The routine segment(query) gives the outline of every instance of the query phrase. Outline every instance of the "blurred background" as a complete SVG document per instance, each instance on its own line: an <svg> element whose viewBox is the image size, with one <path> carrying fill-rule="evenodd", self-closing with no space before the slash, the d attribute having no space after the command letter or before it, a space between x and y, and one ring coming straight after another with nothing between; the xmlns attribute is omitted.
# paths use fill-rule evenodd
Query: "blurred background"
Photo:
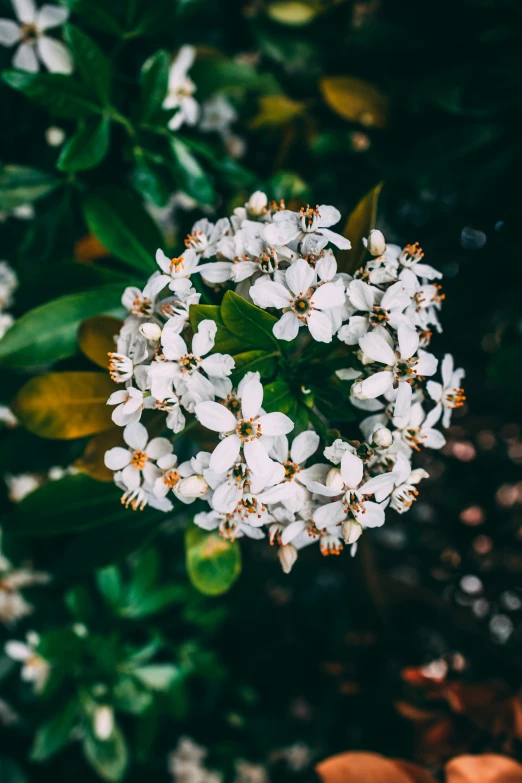
<svg viewBox="0 0 522 783"><path fill-rule="evenodd" d="M357 557L322 558L315 547L305 551L289 577L282 574L273 550L242 541L243 571L231 592L216 598L198 595L184 574L183 519L87 529L96 508L84 510L86 532L40 537L30 521L57 517L63 498L50 490L20 516L15 508L27 493L62 476L85 455L87 439L44 440L17 425L8 407L27 377L42 370L28 355L2 368L0 466L4 533L0 561L0 639L2 644L36 630L59 678L40 698L20 677L19 664L0 653L0 781L10 783L116 780L197 783L222 779L251 783L306 778L317 761L336 752L363 749L412 760L439 774L445 761L462 752L520 754L522 595L522 444L520 405L522 386L522 329L520 233L522 155L518 113L522 108L522 8L516 0L440 0L424 3L375 0L138 1L69 0L70 21L94 42L111 64L110 139L93 161L78 166L63 149L78 127L74 109L12 75L10 49L0 47L2 123L0 127L0 254L15 270L20 284L3 310L14 318L55 298L122 281L123 269L94 234L85 194L123 188L161 230L165 249L177 247L197 217L228 214L257 188L291 205L329 203L348 216L362 199L381 185L376 224L391 243L421 242L427 262L444 272L443 336L433 338L434 353L450 351L465 370L466 405L455 413L445 449L420 456L431 477L407 519L391 514L385 526L366 536ZM197 50L189 75L201 118L169 136L166 117L145 105L164 51L168 58L187 43ZM114 705L121 734L105 756L98 745L84 741L74 719L79 703L87 716L106 704ZM33 612L13 621L12 595L21 589ZM92 368L85 356L65 354L56 365L65 370ZM38 663L26 656L27 679L38 680ZM201 761L196 748L179 740L187 736L209 752ZM9 0L1 0L1 17L14 18ZM113 504L112 485L102 484L101 495ZM139 689L128 674L144 668Z"/></svg>

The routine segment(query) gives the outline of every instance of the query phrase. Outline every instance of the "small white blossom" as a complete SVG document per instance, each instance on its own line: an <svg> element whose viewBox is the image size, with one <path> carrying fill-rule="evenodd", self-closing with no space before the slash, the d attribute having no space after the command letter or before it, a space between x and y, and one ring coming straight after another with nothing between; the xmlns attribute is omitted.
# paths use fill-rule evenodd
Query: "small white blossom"
<svg viewBox="0 0 522 783"><path fill-rule="evenodd" d="M186 45L181 47L175 59L170 66L167 95L162 104L164 109L178 109L169 122L168 126L170 130L176 131L184 124L192 126L198 122L200 111L199 105L193 96L197 88L188 75L195 58L195 50L193 46Z"/></svg>
<svg viewBox="0 0 522 783"><path fill-rule="evenodd" d="M0 44L6 46L19 45L13 58L13 67L30 72L38 72L41 61L51 73L71 74L73 70L73 60L67 47L61 42L46 34L47 30L63 25L67 20L69 12L64 6L44 5L38 10L32 0L12 0L13 8L18 22L6 19L0 19Z"/></svg>

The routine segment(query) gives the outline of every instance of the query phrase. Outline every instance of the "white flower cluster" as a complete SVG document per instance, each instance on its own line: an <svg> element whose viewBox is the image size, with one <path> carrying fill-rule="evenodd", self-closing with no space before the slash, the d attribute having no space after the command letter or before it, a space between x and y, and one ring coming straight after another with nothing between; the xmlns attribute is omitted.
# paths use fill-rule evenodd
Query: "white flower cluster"
<svg viewBox="0 0 522 783"><path fill-rule="evenodd" d="M438 314L443 298L438 271L423 263L419 246L387 247L380 231L372 231L366 243L370 260L352 276L338 271L332 246L349 249L350 241L330 228L340 220L340 213L330 205L291 211L257 191L230 219L198 220L185 240L185 253L171 260L159 249L156 256L159 267L143 289L126 288L122 300L129 312L110 360L111 377L124 387L110 396L114 422L122 427L127 448L117 447L106 452L105 464L115 472L115 480L124 492L122 502L136 510L148 505L170 511L173 497L186 504L202 498L211 508L195 514L195 524L230 539L243 536L277 543L283 570L290 571L300 548L317 541L323 554L338 554L346 542L354 549L364 529L383 525L387 506L403 514L417 497L417 485L428 473L411 467L411 456L422 447L440 449L446 440L435 424L449 425L452 409L463 405L462 370L454 370L452 356L444 356L441 383L426 379L437 372L437 359L427 351L433 329L441 331ZM213 287L236 283L236 293L262 308L272 308L282 314L272 330L279 340L292 341L301 331L300 352L305 352L310 342L346 344L347 368L337 371L338 378L351 384L346 396L361 413L362 440L336 440L324 448L325 461L315 458L322 439L310 428L288 441L295 424L287 414L263 410L264 388L258 373L248 372L235 387L231 379L235 364L232 356L213 352L218 325L212 320L202 320L190 343L181 334L189 331L189 310L200 298L190 279L196 274ZM219 435L213 453L204 452L178 465L171 439L157 436L151 440L140 419L145 408L165 411L165 430L178 434L197 424Z"/></svg>
<svg viewBox="0 0 522 783"><path fill-rule="evenodd" d="M5 311L12 305L13 299L13 294L18 286L18 279L15 272L6 261L0 261L0 340L9 327L14 323L14 319L12 315Z"/></svg>

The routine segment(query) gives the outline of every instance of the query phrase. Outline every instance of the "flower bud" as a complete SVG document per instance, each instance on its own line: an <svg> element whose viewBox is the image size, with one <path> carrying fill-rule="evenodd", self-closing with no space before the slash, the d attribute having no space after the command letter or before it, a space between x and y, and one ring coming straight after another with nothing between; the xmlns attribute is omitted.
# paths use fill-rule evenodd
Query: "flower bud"
<svg viewBox="0 0 522 783"><path fill-rule="evenodd" d="M114 716L113 709L105 704L95 709L93 721L94 734L98 739L103 741L109 739L113 732L114 726Z"/></svg>
<svg viewBox="0 0 522 783"><path fill-rule="evenodd" d="M65 139L65 132L60 127L51 126L46 130L45 135L46 141L49 146L53 147L57 147L62 145Z"/></svg>
<svg viewBox="0 0 522 783"><path fill-rule="evenodd" d="M363 385L360 380L352 385L350 391L351 395L357 399L362 400L367 399L363 392Z"/></svg>
<svg viewBox="0 0 522 783"><path fill-rule="evenodd" d="M157 341L160 339L162 332L161 327L157 324L149 322L140 325L139 330L141 334L149 340L153 341Z"/></svg>
<svg viewBox="0 0 522 783"><path fill-rule="evenodd" d="M341 530L342 534L345 544L352 544L356 542L362 533L362 528L360 524L356 521L352 519L347 519L342 525Z"/></svg>
<svg viewBox="0 0 522 783"><path fill-rule="evenodd" d="M370 233L368 238L367 247L371 255L377 257L382 255L386 250L386 245L384 237L381 231L374 229Z"/></svg>
<svg viewBox="0 0 522 783"><path fill-rule="evenodd" d="M267 196L264 192L260 191L255 191L250 197L247 204L247 209L250 214L255 216L259 216L263 214L268 202Z"/></svg>
<svg viewBox="0 0 522 783"><path fill-rule="evenodd" d="M340 470L337 468L331 468L328 473L326 477L325 483L327 487L334 489L338 489L340 493L344 490L344 482L342 478Z"/></svg>
<svg viewBox="0 0 522 783"><path fill-rule="evenodd" d="M379 427L373 434L372 439L373 445L382 448L387 449L392 445L393 441L393 437L391 432L388 428L384 427Z"/></svg>
<svg viewBox="0 0 522 783"><path fill-rule="evenodd" d="M279 548L278 555L282 568L285 574L289 574L293 566L297 559L298 555L297 549L291 544L287 544Z"/></svg>
<svg viewBox="0 0 522 783"><path fill-rule="evenodd" d="M203 476L195 474L184 479L178 484L177 491L185 497L196 498L205 496L208 491L209 486Z"/></svg>

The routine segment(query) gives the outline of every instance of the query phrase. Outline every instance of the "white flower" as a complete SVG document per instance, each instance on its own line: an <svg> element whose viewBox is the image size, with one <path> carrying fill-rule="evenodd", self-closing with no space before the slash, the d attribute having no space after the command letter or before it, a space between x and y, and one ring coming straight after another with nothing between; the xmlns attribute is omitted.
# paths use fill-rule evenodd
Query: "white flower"
<svg viewBox="0 0 522 783"><path fill-rule="evenodd" d="M329 227L336 224L341 218L340 212L332 206L322 205L314 209L309 207L303 208L298 212L294 212L287 210L281 210L274 213L272 223L265 227L265 239L273 245L286 245L292 242L304 240L310 234L316 241L313 245L314 249L325 247L328 241L341 249L349 249L351 245L350 241L341 235L330 230ZM311 251L306 247L300 251L305 255Z"/></svg>
<svg viewBox="0 0 522 783"><path fill-rule="evenodd" d="M253 193L250 197L246 205L247 212L253 216L259 216L264 215L267 207L268 202L267 195L263 192L258 190Z"/></svg>
<svg viewBox="0 0 522 783"><path fill-rule="evenodd" d="M278 553L279 560L281 564L284 573L289 574L298 557L298 553L296 548L291 544L287 544L280 547Z"/></svg>
<svg viewBox="0 0 522 783"><path fill-rule="evenodd" d="M313 338L320 342L331 342L333 333L332 320L322 311L341 306L345 300L344 289L331 282L327 282L316 287L316 273L304 259L299 259L288 268L285 274L286 287L279 283L270 281L258 281L250 290L250 294L255 304L263 308L272 307L286 310L273 329L274 334L278 339L291 340L296 337L301 326L307 325Z"/></svg>
<svg viewBox="0 0 522 783"><path fill-rule="evenodd" d="M255 539L259 539L264 538L265 533L258 527L254 527L244 522L235 514L226 514L212 510L208 512L200 512L194 516L194 523L199 527L208 531L219 530L219 534L224 538L233 541L237 538L245 536ZM267 521L271 521L269 517Z"/></svg>
<svg viewBox="0 0 522 783"><path fill-rule="evenodd" d="M28 568L15 569L3 555L0 548L0 623L12 623L30 614L34 609L23 597L20 590L26 587L48 583L50 579L49 575L43 572L32 571Z"/></svg>
<svg viewBox="0 0 522 783"><path fill-rule="evenodd" d="M374 398L380 396L393 386L398 387L398 391L395 403L394 414L397 418L406 416L411 405L412 393L412 381L419 376L433 375L436 370L437 360L432 355L422 351L416 356L419 346L419 337L416 330L405 324L401 324L398 328L397 334L398 342L398 350L394 351L387 340L384 330L376 329L360 338L359 343L366 356L374 361L387 365L388 369L374 374L362 381L362 392L368 398Z"/></svg>
<svg viewBox="0 0 522 783"><path fill-rule="evenodd" d="M104 741L110 738L114 729L114 712L111 706L105 705L101 705L95 708L93 719L93 727L95 736L100 740Z"/></svg>
<svg viewBox="0 0 522 783"><path fill-rule="evenodd" d="M396 330L406 319L402 312L411 302L411 297L404 286L400 281L388 287L384 295L379 289L355 278L348 287L347 295L350 302L357 311L367 312L369 315L351 315L348 325L342 326L338 333L338 338L349 345L356 345L361 337L370 329L379 326L389 326Z"/></svg>
<svg viewBox="0 0 522 783"><path fill-rule="evenodd" d="M120 479L126 488L131 492L139 488L142 482L152 486L160 475L160 470L154 463L162 457L172 453L173 448L171 443L165 438L155 438L148 442L148 434L146 429L141 423L137 422L126 426L123 432L123 437L129 448L115 447L105 453L105 464L109 469L121 472Z"/></svg>
<svg viewBox="0 0 522 783"><path fill-rule="evenodd" d="M158 498L164 498L171 489L175 496L184 503L191 503L198 498L204 498L208 496L209 486L204 476L208 469L210 455L206 452L199 452L197 456L177 466L177 456L169 453L158 460L157 465L163 472L155 481L154 492Z"/></svg>
<svg viewBox="0 0 522 783"><path fill-rule="evenodd" d="M396 460L393 471L396 475L395 484L390 496L390 506L400 514L407 512L417 498L418 494L416 486L424 478L428 478L429 474L423 469L412 470L410 462L403 453L399 453Z"/></svg>
<svg viewBox="0 0 522 783"><path fill-rule="evenodd" d="M150 322L139 325L139 330L142 335L148 340L152 342L157 342L161 337L162 328L156 323Z"/></svg>
<svg viewBox="0 0 522 783"><path fill-rule="evenodd" d="M171 282L170 278L166 275L161 275L158 273L153 273L143 291L136 287L127 287L122 297L122 303L124 307L137 317L149 317L153 314L157 297L161 290Z"/></svg>
<svg viewBox="0 0 522 783"><path fill-rule="evenodd" d="M184 123L192 126L196 124L199 118L200 110L199 105L193 96L196 86L188 76L188 72L194 62L195 50L193 46L183 45L179 51L169 70L168 91L162 105L167 110L176 108L178 110L168 123L168 128L176 132Z"/></svg>
<svg viewBox="0 0 522 783"><path fill-rule="evenodd" d="M442 277L442 273L429 265L420 262L424 255L424 253L420 247L418 242L406 245L399 256L399 262L402 267L412 270L417 277L430 280Z"/></svg>
<svg viewBox="0 0 522 783"><path fill-rule="evenodd" d="M20 474L16 475L8 474L4 475L4 480L7 486L9 499L15 503L20 502L25 497L39 487L42 483L42 478L34 474Z"/></svg>
<svg viewBox="0 0 522 783"><path fill-rule="evenodd" d="M144 404L144 395L142 390L132 387L127 387L126 389L117 391L112 393L107 402L108 405L117 405L112 414L112 420L119 426L125 426L140 420Z"/></svg>
<svg viewBox="0 0 522 783"><path fill-rule="evenodd" d="M377 257L381 256L385 253L386 249L386 244L384 236L380 230L374 229L371 230L366 243L367 248L371 255Z"/></svg>
<svg viewBox="0 0 522 783"><path fill-rule="evenodd" d="M449 427L453 409L463 406L465 401L464 389L460 386L465 373L462 368L454 369L454 361L451 354L446 354L441 364L442 384L432 381L428 381L427 386L427 391L430 396L437 404L437 409L442 415L442 424L444 428Z"/></svg>
<svg viewBox="0 0 522 783"><path fill-rule="evenodd" d="M50 673L50 664L36 652L39 642L39 638L37 634L33 632L28 632L26 636L26 643L14 640L6 642L5 647L5 654L12 659L23 663L21 671L21 679L26 682L33 682L35 691L38 693L42 691L46 684Z"/></svg>
<svg viewBox="0 0 522 783"><path fill-rule="evenodd" d="M294 440L290 449L285 435L275 439L274 445L271 453L281 462L284 469L284 478L282 483L262 493L261 497L264 503L272 504L280 501L289 511L298 512L311 497L310 493L307 489L312 481L324 481L329 467L324 464L313 465L308 468L303 467L304 463L318 450L320 440L319 435L313 431L309 430L299 434Z"/></svg>
<svg viewBox="0 0 522 783"><path fill-rule="evenodd" d="M152 395L160 401L171 397L173 383L185 408L191 412L197 402L204 400L213 400L216 393L227 394L231 389L231 383L227 378L234 369L235 363L230 355L218 353L206 356L213 349L217 328L216 323L211 320L200 321L197 333L193 336L191 353L189 352L186 343L180 335L165 327L161 339L165 361L153 362L150 369Z"/></svg>
<svg viewBox="0 0 522 783"><path fill-rule="evenodd" d="M18 279L16 273L6 261L0 261L0 311L9 307L12 303L12 296L18 285Z"/></svg>
<svg viewBox="0 0 522 783"><path fill-rule="evenodd" d="M191 250L205 259L215 256L218 248L218 243L231 227L228 218L221 218L215 224L211 222L206 218L202 218L195 223L184 241L187 250Z"/></svg>
<svg viewBox="0 0 522 783"><path fill-rule="evenodd" d="M445 444L446 440L442 433L434 428L440 417L440 409L435 408L426 415L421 403L415 402L411 407L407 416L401 419L394 419L393 423L397 426L396 437L409 448L418 452L421 447L436 449L442 448Z"/></svg>
<svg viewBox="0 0 522 783"><path fill-rule="evenodd" d="M195 410L196 416L202 425L213 431L221 433L224 437L215 449L210 460L210 468L217 473L226 473L236 461L242 448L246 462L252 473L263 476L270 472L272 463L268 453L272 445L271 437L289 433L294 427L293 422L284 414L277 412L260 415L263 398L263 387L259 381L252 379L244 386L242 400L242 418L238 420L225 406L215 402L202 402L196 405Z"/></svg>
<svg viewBox="0 0 522 783"><path fill-rule="evenodd" d="M188 248L181 256L169 259L161 249L157 249L156 261L165 274L169 288L179 294L186 292L191 288L190 275L197 273L205 273L201 276L208 282L213 283L223 282L229 279L231 265L227 262L212 262L204 264L199 264L200 255L192 248ZM198 235L190 236L194 241L198 241ZM203 232L199 239L203 245Z"/></svg>
<svg viewBox="0 0 522 783"><path fill-rule="evenodd" d="M332 468L325 484L314 482L309 487L315 493L332 498L342 496L340 500L319 507L314 514L314 521L319 529L329 528L350 518L355 519L363 528L381 526L384 522L384 510L379 504L364 499L364 495L371 495L386 487L392 488L395 476L391 473L382 474L362 483L364 470L363 460L347 451L342 457L340 470ZM338 472L329 479L334 470Z"/></svg>
<svg viewBox="0 0 522 783"><path fill-rule="evenodd" d="M44 5L38 10L32 0L12 0L13 7L19 23L6 19L0 19L0 44L6 46L20 44L13 58L13 66L22 70L30 72L38 72L40 60L50 72L68 74L73 72L73 62L70 52L64 44L45 34L47 30L64 24L68 17L68 10L62 6Z"/></svg>

